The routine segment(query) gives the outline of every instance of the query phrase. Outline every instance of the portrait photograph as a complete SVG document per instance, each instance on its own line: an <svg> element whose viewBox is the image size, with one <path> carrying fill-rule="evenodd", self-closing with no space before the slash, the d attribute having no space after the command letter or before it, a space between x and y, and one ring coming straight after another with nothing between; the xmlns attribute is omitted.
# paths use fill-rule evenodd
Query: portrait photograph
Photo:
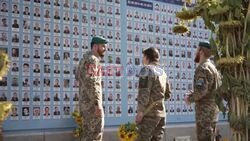
<svg viewBox="0 0 250 141"><path fill-rule="evenodd" d="M69 8L70 6L69 0L63 0L63 7L65 8Z"/></svg>
<svg viewBox="0 0 250 141"><path fill-rule="evenodd" d="M121 106L119 105L116 106L116 111L115 112L117 116L121 116L122 113Z"/></svg>
<svg viewBox="0 0 250 141"><path fill-rule="evenodd" d="M26 117L29 116L29 107L22 107L22 116Z"/></svg>
<svg viewBox="0 0 250 141"><path fill-rule="evenodd" d="M19 112L18 107L14 106L11 108L11 114L10 112L11 120L18 120Z"/></svg>
<svg viewBox="0 0 250 141"><path fill-rule="evenodd" d="M39 48L41 44L41 39L40 35L34 35L34 39L33 37L34 41L34 44L36 48Z"/></svg>
<svg viewBox="0 0 250 141"><path fill-rule="evenodd" d="M76 101L74 102L79 101L79 94L77 93L75 93L73 99L73 101Z"/></svg>
<svg viewBox="0 0 250 141"><path fill-rule="evenodd" d="M128 105L128 115L131 116L134 112L134 110L133 105Z"/></svg>
<svg viewBox="0 0 250 141"><path fill-rule="evenodd" d="M60 69L59 64L55 64L54 67L54 73L56 74L60 74Z"/></svg>
<svg viewBox="0 0 250 141"><path fill-rule="evenodd" d="M113 116L114 112L114 109L112 105L109 105L108 108L108 116Z"/></svg>
<svg viewBox="0 0 250 141"><path fill-rule="evenodd" d="M28 19L24 19L23 22L23 28L25 29L24 32L29 32L30 28L30 21ZM36 30L36 28L35 27L38 26L40 28L39 25L37 25L39 23L35 23L34 25L34 30ZM38 30L40 31L40 29Z"/></svg>
<svg viewBox="0 0 250 141"><path fill-rule="evenodd" d="M1 43L6 44L8 41L8 37L7 32L0 32L0 42L3 42Z"/></svg>
<svg viewBox="0 0 250 141"><path fill-rule="evenodd" d="M56 102L57 104L60 100L60 95L56 92L53 98L54 104L54 106Z"/></svg>
<svg viewBox="0 0 250 141"><path fill-rule="evenodd" d="M104 19L104 17L99 17L99 26L105 26L106 24L105 25L106 21Z"/></svg>
<svg viewBox="0 0 250 141"><path fill-rule="evenodd" d="M56 116L60 116L60 107L56 106L55 106L53 111L53 115Z"/></svg>
<svg viewBox="0 0 250 141"><path fill-rule="evenodd" d="M44 59L50 59L51 58L50 51L49 50L45 50L44 53Z"/></svg>
<svg viewBox="0 0 250 141"><path fill-rule="evenodd" d="M40 7L34 7L34 18L37 18L41 16L41 11Z"/></svg>
<svg viewBox="0 0 250 141"><path fill-rule="evenodd" d="M50 73L51 72L50 65L51 64L44 64L44 73Z"/></svg>
<svg viewBox="0 0 250 141"><path fill-rule="evenodd" d="M70 21L70 15L68 11L65 11L63 14L63 19L65 22Z"/></svg>
<svg viewBox="0 0 250 141"><path fill-rule="evenodd" d="M0 101L7 101L7 96L5 92L2 92L0 97Z"/></svg>
<svg viewBox="0 0 250 141"><path fill-rule="evenodd" d="M23 44L30 44L30 36L28 34L24 34L23 39Z"/></svg>
<svg viewBox="0 0 250 141"><path fill-rule="evenodd" d="M45 108L44 106L43 115L44 120L45 119L49 119L51 114L50 107L46 106Z"/></svg>
<svg viewBox="0 0 250 141"><path fill-rule="evenodd" d="M40 80L40 78L34 78L33 83L34 88L35 87L39 87L41 83Z"/></svg>
<svg viewBox="0 0 250 141"><path fill-rule="evenodd" d="M8 23L7 17L1 17L0 20L0 25L1 29L3 29L7 28L9 24Z"/></svg>
<svg viewBox="0 0 250 141"><path fill-rule="evenodd" d="M44 87L50 87L50 79L48 78L44 78L44 82L43 80L44 84Z"/></svg>
<svg viewBox="0 0 250 141"><path fill-rule="evenodd" d="M74 13L73 16L73 22L77 22L75 23L79 22L79 17L78 13ZM95 20L96 20L96 19L95 18Z"/></svg>
<svg viewBox="0 0 250 141"><path fill-rule="evenodd" d="M21 86L26 87L30 87L30 80L27 76L26 78L23 78L23 85Z"/></svg>
<svg viewBox="0 0 250 141"><path fill-rule="evenodd" d="M18 72L19 70L19 63L17 62L12 62L11 69L12 72Z"/></svg>
<svg viewBox="0 0 250 141"><path fill-rule="evenodd" d="M4 2L1 2L0 5L1 3L1 7L0 11L3 12L8 12L8 3Z"/></svg>
<svg viewBox="0 0 250 141"><path fill-rule="evenodd" d="M27 17L30 16L30 10L28 6L25 6L23 10L23 15Z"/></svg>
<svg viewBox="0 0 250 141"><path fill-rule="evenodd" d="M70 116L70 106L65 105L63 108L63 110L64 118L66 118L69 114Z"/></svg>
<svg viewBox="0 0 250 141"><path fill-rule="evenodd" d="M33 118L36 117L34 118L40 117L40 107L33 107Z"/></svg>
<svg viewBox="0 0 250 141"><path fill-rule="evenodd" d="M12 7L12 13L15 14L19 14L20 12L18 4L13 4Z"/></svg>

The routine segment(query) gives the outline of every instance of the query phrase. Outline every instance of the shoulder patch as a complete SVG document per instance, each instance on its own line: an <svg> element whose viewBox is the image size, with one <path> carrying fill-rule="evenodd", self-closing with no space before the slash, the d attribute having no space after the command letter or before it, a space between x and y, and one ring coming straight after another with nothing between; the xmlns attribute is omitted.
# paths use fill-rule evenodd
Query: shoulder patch
<svg viewBox="0 0 250 141"><path fill-rule="evenodd" d="M204 89L205 87L205 78L198 78L195 83L195 86L200 89Z"/></svg>
<svg viewBox="0 0 250 141"><path fill-rule="evenodd" d="M147 88L148 82L148 77L140 77L139 80L139 88Z"/></svg>
<svg viewBox="0 0 250 141"><path fill-rule="evenodd" d="M145 67L143 67L140 71L140 77L144 77L148 76L149 72L149 69Z"/></svg>

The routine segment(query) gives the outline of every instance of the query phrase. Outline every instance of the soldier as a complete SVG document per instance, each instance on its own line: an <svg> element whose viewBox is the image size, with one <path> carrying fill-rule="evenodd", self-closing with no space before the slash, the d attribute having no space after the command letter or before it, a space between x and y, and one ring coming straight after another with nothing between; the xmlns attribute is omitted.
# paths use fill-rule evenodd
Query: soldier
<svg viewBox="0 0 250 141"><path fill-rule="evenodd" d="M84 141L101 141L102 139L104 124L104 116L102 104L102 96L101 77L100 58L104 57L104 54L106 50L106 46L107 42L108 41L103 38L99 37L93 37L91 43L91 50L82 56L84 57L80 60L79 65L76 72L76 78L79 82L79 97L80 115L83 117L84 123L83 127L84 133L83 137Z"/></svg>
<svg viewBox="0 0 250 141"><path fill-rule="evenodd" d="M196 56L194 61L199 64L195 71L194 80L194 91L189 93L188 94L185 98L185 102L189 105L193 102L195 102L196 118L196 127L197 137L198 141L214 141L215 139L215 131L216 123L218 119L219 110L217 105L215 101L215 98L211 91L215 90L219 87L220 83L221 80L220 75L215 67L210 61L209 59L211 55L211 47L209 43L210 42L201 42L199 43L199 47L197 50Z"/></svg>
<svg viewBox="0 0 250 141"><path fill-rule="evenodd" d="M166 111L164 101L169 98L171 93L166 73L159 66L159 61L160 57L159 53L157 49L152 47L143 51L143 61L144 67L141 69L139 79L139 85L138 98L137 96L138 102L138 113L136 117L136 122L138 126L138 133L139 135L137 141L159 141L163 140L164 133L165 127L165 121Z"/></svg>

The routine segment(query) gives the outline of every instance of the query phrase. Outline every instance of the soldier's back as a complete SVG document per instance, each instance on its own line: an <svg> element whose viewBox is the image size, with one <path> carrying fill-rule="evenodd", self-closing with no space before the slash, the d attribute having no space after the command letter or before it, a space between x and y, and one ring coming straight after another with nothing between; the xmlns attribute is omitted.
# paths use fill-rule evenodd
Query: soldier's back
<svg viewBox="0 0 250 141"><path fill-rule="evenodd" d="M149 70L150 73L148 74L152 75L153 78L154 76L153 82L154 80L153 85L151 89L151 92L149 102L151 104L155 102L157 102L157 104L155 104L154 108L150 111L148 115L151 116L164 117L166 116L165 103L164 105L165 97L166 86L167 80L167 76L164 70L158 66L154 66L148 65L150 66L146 66Z"/></svg>

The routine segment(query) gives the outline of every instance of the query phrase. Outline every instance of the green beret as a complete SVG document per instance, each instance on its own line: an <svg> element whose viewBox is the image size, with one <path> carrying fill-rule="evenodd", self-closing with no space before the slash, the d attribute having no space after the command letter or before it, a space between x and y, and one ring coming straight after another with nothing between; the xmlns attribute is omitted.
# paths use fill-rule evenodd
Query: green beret
<svg viewBox="0 0 250 141"><path fill-rule="evenodd" d="M96 37L98 36L94 37L93 36L91 43L92 44L106 44L109 42L107 40L101 37Z"/></svg>
<svg viewBox="0 0 250 141"><path fill-rule="evenodd" d="M209 49L211 49L210 43L207 41L202 41L204 42L199 42L199 47L203 47Z"/></svg>

